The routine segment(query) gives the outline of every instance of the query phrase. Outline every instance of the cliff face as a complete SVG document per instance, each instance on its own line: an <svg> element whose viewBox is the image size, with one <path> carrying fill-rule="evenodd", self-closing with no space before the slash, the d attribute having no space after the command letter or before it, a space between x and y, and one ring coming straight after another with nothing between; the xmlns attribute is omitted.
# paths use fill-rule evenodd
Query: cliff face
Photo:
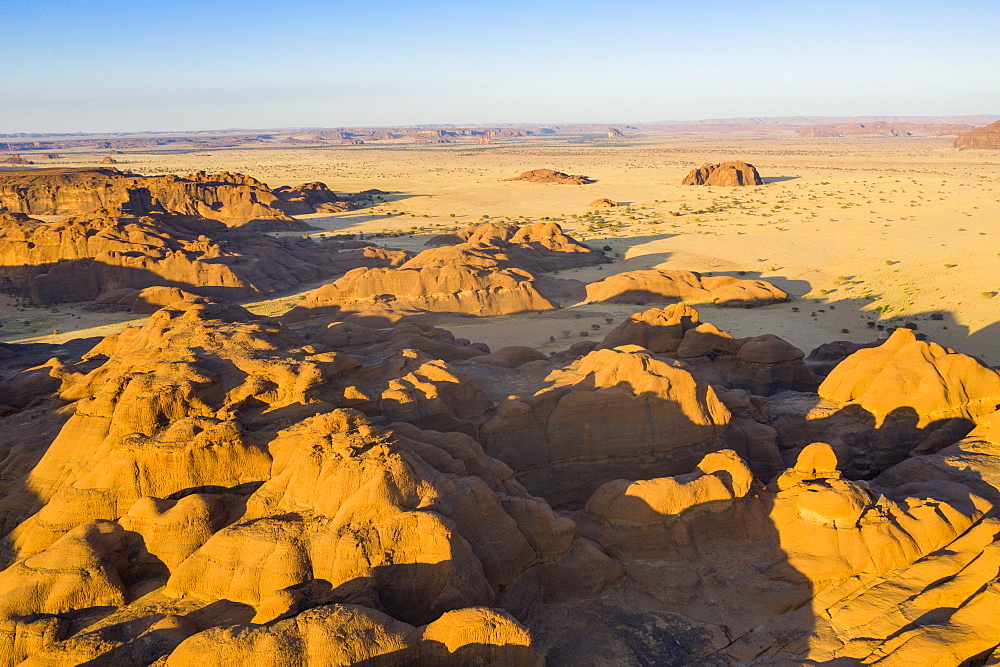
<svg viewBox="0 0 1000 667"><path fill-rule="evenodd" d="M273 190L253 177L226 172L215 174L198 173L184 177L175 175L145 176L113 168L47 168L0 173L0 206L28 215L77 215L99 209L121 209L135 216L164 212L215 220L232 227L278 230L308 229L307 225L293 219L290 215L342 209L347 204L321 183L312 183L292 188L284 187Z"/></svg>
<svg viewBox="0 0 1000 667"><path fill-rule="evenodd" d="M953 144L955 148L978 149L1000 149L1000 120L987 126L972 130L958 137Z"/></svg>

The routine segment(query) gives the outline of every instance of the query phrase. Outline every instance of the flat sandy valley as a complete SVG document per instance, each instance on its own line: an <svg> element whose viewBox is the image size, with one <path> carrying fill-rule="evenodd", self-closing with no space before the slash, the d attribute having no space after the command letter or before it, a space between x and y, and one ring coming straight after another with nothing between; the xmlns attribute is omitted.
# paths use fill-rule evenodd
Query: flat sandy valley
<svg viewBox="0 0 1000 667"><path fill-rule="evenodd" d="M562 138L484 145L401 145L257 150L241 149L116 155L120 168L146 174L233 171L247 173L273 186L322 181L338 192L358 192L374 188L390 193L375 207L340 214L303 216L309 223L331 234L374 234L403 231L406 235L371 239L387 246L419 251L430 234L487 220L519 222L553 220L593 247L611 246L615 264L561 272L560 277L591 281L621 271L656 267L765 278L795 296L789 302L747 310L700 305L702 318L740 337L773 332L806 351L831 340L869 341L885 334L878 327L914 326L930 340L978 357L995 366L1000 360L1000 151L952 149L952 138L882 138L860 139L748 138L687 136L616 143ZM567 304L561 311L494 318L450 318L442 324L458 335L494 346L522 344L548 351L567 348L583 331L598 337L639 306ZM12 300L2 296L0 341L60 342L74 337L104 335L135 321L133 314L89 312L70 303L51 308L16 308ZM755 165L768 185L746 189L679 185L692 167L727 160L744 160ZM580 187L503 181L527 169L548 168L594 178L598 182ZM278 316L316 285L248 305L257 312ZM66 153L52 165L95 166L100 157ZM627 204L589 216L588 202L604 197Z"/></svg>

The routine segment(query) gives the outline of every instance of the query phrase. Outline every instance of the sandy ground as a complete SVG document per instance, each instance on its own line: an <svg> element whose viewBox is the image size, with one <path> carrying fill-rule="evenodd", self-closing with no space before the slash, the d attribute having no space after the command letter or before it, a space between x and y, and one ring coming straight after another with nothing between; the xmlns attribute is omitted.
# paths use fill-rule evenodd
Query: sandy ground
<svg viewBox="0 0 1000 667"><path fill-rule="evenodd" d="M657 267L766 278L797 297L790 302L751 310L698 306L703 318L738 336L773 332L807 351L830 339L873 340L881 327L913 324L930 339L1000 365L1000 152L955 150L949 138L826 139L666 137L618 144L581 139L522 140L485 146L453 145L348 146L317 149L221 150L119 155L120 167L146 173L231 170L248 173L274 186L320 180L341 193L377 188L391 193L373 208L341 214L304 216L312 224L328 233L360 233L388 246L419 250L430 233L485 220L522 222L552 219L594 247L609 246L617 261L613 265L562 272L559 277L596 280L618 271ZM586 333L598 338L636 307L569 304L562 312L464 320L447 324L457 335L493 345L526 344L549 350L562 349ZM73 337L107 334L134 318L122 313L93 313L76 306L18 309L8 300L0 302L0 340L60 341ZM701 164L739 158L755 164L768 185L752 188L691 187L678 185L688 170ZM501 180L542 166L597 179L588 186L559 186ZM251 309L271 316L288 310L301 295L287 294L251 305ZM591 215L587 203L603 196L628 205ZM57 164L95 164L99 157L65 155ZM385 232L407 232L397 239L372 237Z"/></svg>

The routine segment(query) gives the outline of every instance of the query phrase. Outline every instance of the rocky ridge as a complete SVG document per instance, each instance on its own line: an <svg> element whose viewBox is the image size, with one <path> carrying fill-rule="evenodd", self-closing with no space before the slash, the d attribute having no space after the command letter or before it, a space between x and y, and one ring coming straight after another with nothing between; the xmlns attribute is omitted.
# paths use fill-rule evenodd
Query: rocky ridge
<svg viewBox="0 0 1000 667"><path fill-rule="evenodd" d="M0 207L31 215L79 215L100 209L123 210L129 214L139 216L160 213L170 213L218 221L232 227L262 230L302 230L310 227L290 216L317 212L347 210L351 205L320 182L272 189L256 179L242 174L225 172L217 174L199 172L186 176L146 176L113 168L52 168L0 172Z"/></svg>
<svg viewBox="0 0 1000 667"><path fill-rule="evenodd" d="M239 298L276 292L306 282L330 277L360 266L396 266L407 260L408 253L384 249L361 242L317 241L299 238L277 238L250 231L233 231L217 221L162 214L139 216L103 210L48 223L14 212L0 210L0 290L39 304L97 300L113 304L147 287L173 287L209 296Z"/></svg>
<svg viewBox="0 0 1000 667"><path fill-rule="evenodd" d="M555 309L559 305L543 294L538 274L569 268L599 264L608 261L605 256L568 237L556 223L537 223L525 226L486 224L431 238L427 243L441 246L427 249L395 268L357 269L313 292L284 317L291 322L319 316L377 315L398 319L401 315L425 312L439 312L486 316Z"/></svg>

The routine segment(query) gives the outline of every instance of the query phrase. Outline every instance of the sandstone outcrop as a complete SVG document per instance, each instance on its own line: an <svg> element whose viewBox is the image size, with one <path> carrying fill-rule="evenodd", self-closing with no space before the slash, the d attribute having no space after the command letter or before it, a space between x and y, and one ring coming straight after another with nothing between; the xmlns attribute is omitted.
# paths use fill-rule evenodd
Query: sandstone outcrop
<svg viewBox="0 0 1000 667"><path fill-rule="evenodd" d="M845 471L854 476L871 477L911 455L933 453L964 437L981 418L994 412L1000 403L1000 373L983 365L980 361L931 342L917 340L912 331L906 328L897 330L879 346L857 350L834 368L819 386L818 397L809 399L795 396L777 397L771 402L776 417L772 424L780 431L779 444L815 440L829 442L848 465Z"/></svg>
<svg viewBox="0 0 1000 667"><path fill-rule="evenodd" d="M125 288L139 290L149 287L173 287L209 296L236 298L279 291L306 282L333 276L360 266L384 267L400 265L410 256L405 252L384 249L358 242L314 241L308 239L276 238L253 232L233 232L214 221L191 221L173 216L135 217L96 212L48 224L17 213L0 211L0 289L40 304L94 300L106 293Z"/></svg>
<svg viewBox="0 0 1000 667"><path fill-rule="evenodd" d="M426 269L403 267L395 269L355 269L335 281L316 290L284 316L286 320L292 322L319 316L333 316L341 318L354 314L383 314L390 318L395 314L426 312L443 312L487 316L556 309L556 305L539 293L533 275L521 269L489 270L466 266L456 266Z"/></svg>
<svg viewBox="0 0 1000 667"><path fill-rule="evenodd" d="M14 154L7 157L0 161L0 163L5 164L26 165L30 165L35 163L26 159L19 154Z"/></svg>
<svg viewBox="0 0 1000 667"><path fill-rule="evenodd" d="M380 369L359 369L359 362L339 352L319 352L276 322L199 298L189 298L154 313L147 325L107 338L88 354L99 366L66 379L59 392L75 409L17 494L8 493L0 503L8 528L6 556L10 564L0 575L0 652L7 662L104 660L115 654L144 665L162 658L170 665L232 652L225 643L236 637L245 649L287 645L264 653L280 665L303 654L294 637L307 637L344 664L385 651L402 661L418 656L425 664L460 664L477 660L530 665L541 664L527 630L503 610L486 609L504 601L508 591L530 590L555 599L561 568L584 565L592 571L577 587L600 586L621 575L618 567L580 538L571 520L556 516L542 500L529 496L506 465L488 457L469 435L422 430L410 422L377 427L357 411L339 409L332 403L349 396L336 377L352 376L352 386L365 387L365 379L381 374L401 406L414 402L402 394L406 382L419 392L442 380L426 376L423 389L389 361ZM109 635L99 627L64 633L66 615L79 618L94 606L112 610L119 630ZM130 606L136 591L156 589L140 606ZM467 396L453 402L474 410ZM522 608L518 592L507 603Z"/></svg>
<svg viewBox="0 0 1000 667"><path fill-rule="evenodd" d="M197 664L233 661L266 664L749 664L756 663L933 664L981 661L1000 641L993 619L1000 602L991 583L1000 565L995 504L1000 501L1000 413L987 413L994 370L902 331L878 347L857 350L833 369L819 394L803 390L765 397L739 387L738 361L780 379L783 368L804 367L802 353L775 336L736 339L702 321L683 303L638 313L609 334L603 346L567 363L518 344L491 350L413 321L381 329L349 321L295 330L239 308L188 296L153 313L146 324L85 346L8 345L0 358L0 480L3 569L0 573L0 657L5 664ZM853 427L840 420L805 419L801 407L841 406L878 416L897 409L893 400L925 410L927 418L975 421L976 429L942 448L906 448L903 462L886 461L869 482L851 478L878 448L859 440L844 444ZM791 466L774 459L778 443Z"/></svg>
<svg viewBox="0 0 1000 667"><path fill-rule="evenodd" d="M311 609L291 619L280 620L269 626L245 625L212 629L194 636L180 644L163 663L165 667L197 667L206 663L219 664L226 662L260 665L264 667L283 667L290 664L313 664L303 661L303 656L322 656L322 664L339 667L362 664L382 664L457 665L462 664L509 665L513 667L541 667L545 662L531 646L530 634L517 621L501 611L477 607L448 612L432 623L417 628L367 607L337 604Z"/></svg>
<svg viewBox="0 0 1000 667"><path fill-rule="evenodd" d="M678 515L697 506L712 505L728 505L735 499L745 497L753 485L753 475L744 462L731 450L722 450L705 456L691 474L632 482L625 480L616 480L600 486L587 501L584 511L606 522L630 525L646 525L663 522L673 515Z"/></svg>
<svg viewBox="0 0 1000 667"><path fill-rule="evenodd" d="M298 321L319 316L347 317L351 314L381 315L390 319L406 313L441 312L488 316L555 309L557 304L542 293L535 273L552 271L607 262L607 257L568 237L556 223L537 223L525 226L488 224L466 228L455 233L432 238L428 243L441 246L425 250L394 269L355 270L313 292L285 316L288 321Z"/></svg>
<svg viewBox="0 0 1000 667"><path fill-rule="evenodd" d="M590 202L589 207L617 207L618 203L614 201L607 198L601 198Z"/></svg>
<svg viewBox="0 0 1000 667"><path fill-rule="evenodd" d="M877 347L857 351L831 371L819 389L819 396L841 403L858 405L873 415L880 425L894 410L904 407L912 408L919 417L917 426L924 426L934 421L955 418L973 420L980 416L994 412L1000 404L1000 373L987 367L975 358L961 354L932 342L918 340L911 330L903 328L896 330L886 341Z"/></svg>
<svg viewBox="0 0 1000 667"><path fill-rule="evenodd" d="M427 241L427 245L446 246L421 252L402 268L439 268L447 266L464 265L482 268L517 268L536 273L556 271L609 262L608 258L564 233L558 223L536 223L520 227L516 225L489 223L463 229L454 233L436 236Z"/></svg>
<svg viewBox="0 0 1000 667"><path fill-rule="evenodd" d="M95 293L97 303L153 312L145 323L99 339L0 346L0 663L27 665L556 665L735 665L760 664L981 665L997 661L1000 557L1000 372L901 329L874 345L834 342L809 355L774 334L737 338L704 321L685 299L746 305L786 298L770 284L666 271L632 272L589 286L602 298L677 302L630 315L600 341L595 334L549 355L513 336L491 349L407 316L439 312L487 314L556 307L548 271L600 263L604 258L551 225L481 225L441 237L416 257L355 242L276 239L191 217L96 213L49 224L10 210L0 214L5 285L25 295ZM263 291L369 262L312 294L286 323L188 292L232 279L232 286ZM324 188L312 183L282 199L291 206L323 206ZM129 283L121 278L137 266L158 275L156 283ZM450 142L455 132L435 131L418 138ZM255 189L252 179L231 175L233 183Z"/></svg>
<svg viewBox="0 0 1000 667"><path fill-rule="evenodd" d="M973 129L958 137L953 144L955 148L972 149L1000 149L1000 120L989 125L979 128Z"/></svg>
<svg viewBox="0 0 1000 667"><path fill-rule="evenodd" d="M788 294L766 281L740 279L727 276L703 276L696 272L673 270L650 269L624 272L587 285L587 302L631 303L640 305L648 303L699 302L714 303L721 306L749 307L782 301L788 298Z"/></svg>
<svg viewBox="0 0 1000 667"><path fill-rule="evenodd" d="M710 387L700 384L682 364L657 359L637 345L594 351L563 370L554 370L546 379L545 388L530 396L512 397L500 403L493 418L479 429L487 452L511 466L528 489L558 506L580 504L599 485L633 470L672 474L691 469L704 453L721 448L719 439L731 416ZM595 422L586 415L615 414L615 419Z"/></svg>
<svg viewBox="0 0 1000 667"><path fill-rule="evenodd" d="M324 210L341 210L344 202L320 182L295 187L272 189L254 178L236 173L209 174L200 172L186 176L146 176L113 168L49 168L0 172L0 207L31 215L79 215L101 209L124 210L129 214L139 216L157 213L169 213L219 221L232 227L274 230L296 230L310 228L290 216Z"/></svg>
<svg viewBox="0 0 1000 667"><path fill-rule="evenodd" d="M536 183L547 183L577 185L591 184L595 181L584 176L576 175L572 175L549 169L535 169L524 172L516 177L509 178L503 180L510 181L526 181Z"/></svg>
<svg viewBox="0 0 1000 667"><path fill-rule="evenodd" d="M814 391L819 383L803 361L804 352L772 334L738 339L708 323L703 323L697 310L681 303L632 314L605 336L598 349L612 348L622 345L639 345L659 355L684 360L690 369L706 382L749 391L758 395L771 395L785 390Z"/></svg>
<svg viewBox="0 0 1000 667"><path fill-rule="evenodd" d="M815 443L804 449L795 465L766 489L748 478L746 467L731 451L709 454L691 475L609 483L594 493L580 522L583 532L625 563L633 610L638 600L653 599L676 615L668 631L674 637L682 630L693 633L675 649L646 645L628 664L640 664L642 655L696 664L709 657L724 664L837 662L876 665L879 657L897 654L920 664L938 664L927 656L946 656L953 665L981 652L996 633L971 620L976 612L963 613L955 627L926 613L938 605L971 602L979 612L991 608L993 593L977 593L995 558L987 545L997 524L987 517L992 502L955 484L911 484L881 491L840 478L837 459L828 445ZM612 632L587 624L588 637L579 637L576 649L559 642L547 653L567 662L583 658L603 642L614 641ZM604 618L617 618L615 602L606 602L599 610ZM909 642L897 642L891 629L905 626ZM636 627L655 621L641 612L631 618ZM560 622L574 626L584 621L571 615ZM712 632L720 623L726 633ZM940 634L953 637L951 645Z"/></svg>
<svg viewBox="0 0 1000 667"><path fill-rule="evenodd" d="M764 183L754 166L744 162L732 161L720 163L704 165L691 171L682 181L681 185L747 186L763 185Z"/></svg>

